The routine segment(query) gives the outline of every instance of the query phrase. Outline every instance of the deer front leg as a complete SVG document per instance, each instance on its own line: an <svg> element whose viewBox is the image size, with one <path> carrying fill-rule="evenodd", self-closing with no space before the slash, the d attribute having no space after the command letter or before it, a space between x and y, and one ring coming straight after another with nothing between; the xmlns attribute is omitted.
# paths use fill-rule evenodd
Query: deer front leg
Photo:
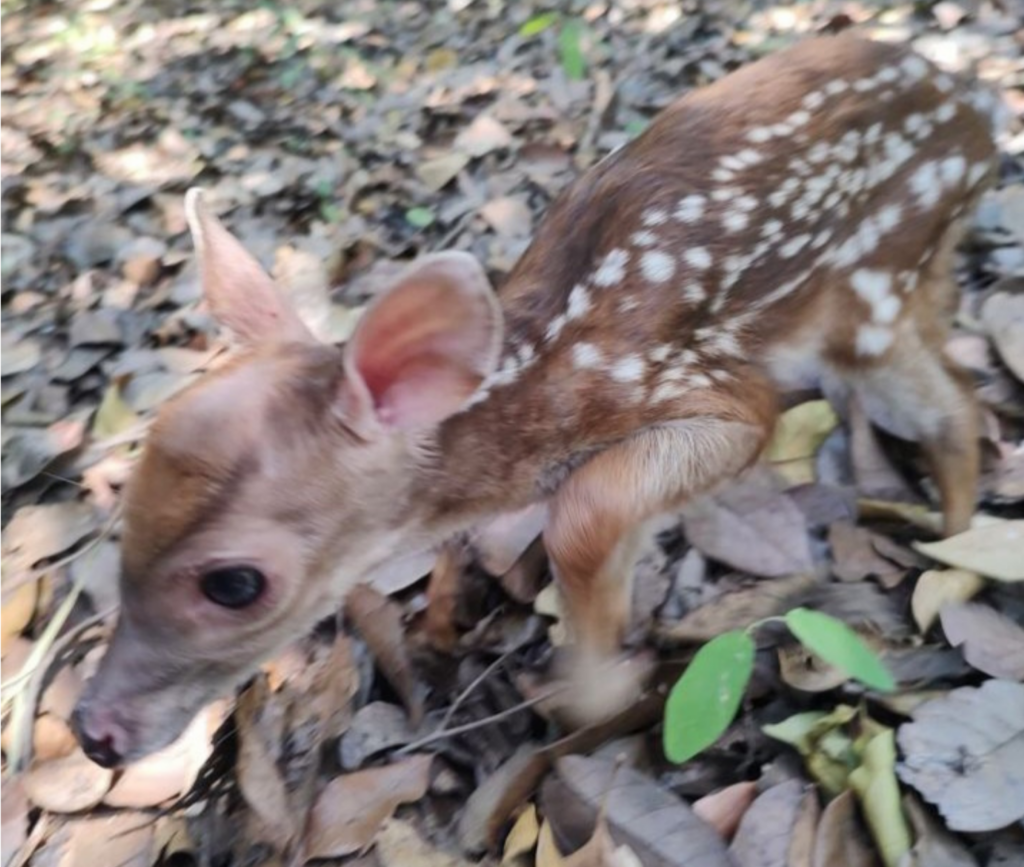
<svg viewBox="0 0 1024 867"><path fill-rule="evenodd" d="M742 471L755 460L770 433L770 419L743 422L702 417L663 424L643 431L593 458L570 477L554 496L544 539L556 578L563 593L575 645L570 677L577 687L571 701L577 715L593 721L617 710L636 688L621 671L617 676L612 669L629 621L632 571L646 522L683 504L687 499Z"/></svg>

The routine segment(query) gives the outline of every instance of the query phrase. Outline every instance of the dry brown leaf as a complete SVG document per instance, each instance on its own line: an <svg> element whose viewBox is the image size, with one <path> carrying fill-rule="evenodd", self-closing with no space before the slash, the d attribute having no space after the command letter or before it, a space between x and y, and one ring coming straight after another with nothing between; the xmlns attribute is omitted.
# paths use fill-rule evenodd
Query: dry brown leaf
<svg viewBox="0 0 1024 867"><path fill-rule="evenodd" d="M455 138L454 147L474 158L483 156L495 150L507 148L513 144L514 139L504 124L490 115L482 112L473 120L471 124L460 132Z"/></svg>
<svg viewBox="0 0 1024 867"><path fill-rule="evenodd" d="M1007 681L989 680L980 687L962 687L914 709L912 721L900 727L897 737L903 761L897 765L897 773L902 781L918 790L924 798L938 808L950 830L972 832L993 831L1024 818L1024 701L1024 685Z"/></svg>
<svg viewBox="0 0 1024 867"><path fill-rule="evenodd" d="M643 867L633 850L626 845L618 846L609 833L606 821L600 817L590 840L580 849L565 858L564 863L565 867Z"/></svg>
<svg viewBox="0 0 1024 867"><path fill-rule="evenodd" d="M0 619L0 654L4 656L31 621L36 607L38 588L38 582L29 581L16 588L9 593L4 594Z"/></svg>
<svg viewBox="0 0 1024 867"><path fill-rule="evenodd" d="M929 811L925 810L917 798L908 793L902 800L904 811L909 818L914 830L915 843L902 867L979 867L978 862L964 845L937 822ZM996 863L994 859L989 864Z"/></svg>
<svg viewBox="0 0 1024 867"><path fill-rule="evenodd" d="M70 754L50 761L35 763L26 773L24 779L25 792L34 804L55 813L74 813L90 809L100 803L111 786L113 771L100 767L88 759L80 749Z"/></svg>
<svg viewBox="0 0 1024 867"><path fill-rule="evenodd" d="M155 855L153 823L149 817L139 814L122 813L113 815L91 817L75 820L71 826L70 840L58 867L96 867L101 864L119 867L150 867Z"/></svg>
<svg viewBox="0 0 1024 867"><path fill-rule="evenodd" d="M0 800L0 815L2 815L2 833L0 833L0 865L7 867L25 843L28 833L28 816L31 805L22 779L13 777L4 780Z"/></svg>
<svg viewBox="0 0 1024 867"><path fill-rule="evenodd" d="M499 236L507 238L527 238L531 235L533 227L532 213L524 198L513 196L503 196L489 201L480 208L480 215Z"/></svg>
<svg viewBox="0 0 1024 867"><path fill-rule="evenodd" d="M398 694L404 704L414 726L418 725L423 713L423 706L420 686L416 680L406 646L401 610L399 606L369 586L360 584L350 590L345 600L345 611L355 627L366 642L381 672Z"/></svg>
<svg viewBox="0 0 1024 867"><path fill-rule="evenodd" d="M725 844L711 828L694 815L688 805L676 796L636 770L619 766L612 762L572 755L556 761L557 779L546 783L542 791L544 812L561 837L571 839L578 836L582 821L588 833L593 827L603 805L608 829L617 846L627 846L645 867L685 867L729 865Z"/></svg>
<svg viewBox="0 0 1024 867"><path fill-rule="evenodd" d="M975 572L960 569L930 570L921 574L917 581L912 598L912 613L921 633L926 633L934 623L942 607L948 603L965 602L974 597L984 586L984 580Z"/></svg>
<svg viewBox="0 0 1024 867"><path fill-rule="evenodd" d="M1020 382L1024 382L1024 296L1002 292L996 292L986 299L981 311L981 317L1002 360Z"/></svg>
<svg viewBox="0 0 1024 867"><path fill-rule="evenodd" d="M708 557L754 575L772 577L813 571L806 521L802 513L781 488L775 477L766 471L758 471L731 485L718 495L702 497L682 510L683 523L688 540Z"/></svg>
<svg viewBox="0 0 1024 867"><path fill-rule="evenodd" d="M237 763L238 784L244 798L261 822L266 831L268 841L283 847L297 835L300 830L286 784L277 764L283 735L283 711L269 690L265 677L259 677L242 693L237 702L235 714L239 740L239 753Z"/></svg>
<svg viewBox="0 0 1024 867"><path fill-rule="evenodd" d="M727 841L732 839L744 814L753 802L757 794L757 784L753 782L740 782L703 797L693 803L693 812L717 831L720 837Z"/></svg>
<svg viewBox="0 0 1024 867"><path fill-rule="evenodd" d="M394 812L399 805L419 800L427 791L432 758L428 756L413 756L400 762L336 777L323 789L314 806L307 831L305 851L309 858L339 857L363 850L372 843L381 826Z"/></svg>
<svg viewBox="0 0 1024 867"><path fill-rule="evenodd" d="M816 578L808 575L795 575L761 581L747 588L725 594L690 612L675 624L658 625L658 635L661 640L680 643L703 643L726 631L745 628L757 620L783 613L794 605L794 600L815 586Z"/></svg>
<svg viewBox="0 0 1024 867"><path fill-rule="evenodd" d="M986 605L970 603L945 604L940 611L941 622L948 641L955 647L961 647L965 659L973 667L993 677L1011 680L1024 681L1024 628L1006 616Z"/></svg>
<svg viewBox="0 0 1024 867"><path fill-rule="evenodd" d="M3 532L3 556L6 579L12 580L43 561L65 552L99 527L98 517L91 505L85 502L68 502L24 507L18 510Z"/></svg>
<svg viewBox="0 0 1024 867"><path fill-rule="evenodd" d="M849 680L849 675L840 669L828 664L801 645L796 644L780 648L778 652L781 679L787 684L799 690L812 693L828 691L837 687Z"/></svg>
<svg viewBox="0 0 1024 867"><path fill-rule="evenodd" d="M790 847L795 843L794 832L805 810L809 809L806 803L807 788L801 780L792 780L772 787L758 796L743 816L729 850L731 856L737 867L788 867Z"/></svg>
<svg viewBox="0 0 1024 867"><path fill-rule="evenodd" d="M71 754L77 746L77 741L67 723L61 718L51 713L44 713L36 718L33 725L33 757L41 762L59 758ZM8 726L4 732L5 737L10 730Z"/></svg>
<svg viewBox="0 0 1024 867"><path fill-rule="evenodd" d="M935 542L914 544L917 549L936 561L958 568L971 570L993 579L1010 582L1024 581L1024 520L985 522L957 535Z"/></svg>
<svg viewBox="0 0 1024 867"><path fill-rule="evenodd" d="M830 526L828 539L832 550L833 558L832 573L842 581L861 581L874 576L884 587L892 587L902 578L906 570L880 555L876 549L875 542L878 536L871 531L848 522L836 522Z"/></svg>
<svg viewBox="0 0 1024 867"><path fill-rule="evenodd" d="M375 851L382 867L471 867L470 863L452 854L442 851L423 839L411 823L392 818L386 821L376 836Z"/></svg>
<svg viewBox="0 0 1024 867"><path fill-rule="evenodd" d="M416 169L416 173L424 185L432 192L438 192L450 182L468 165L470 158L466 153L452 152L443 156L420 163Z"/></svg>
<svg viewBox="0 0 1024 867"><path fill-rule="evenodd" d="M851 791L845 791L832 800L824 809L818 826L813 855L812 867L879 867L880 862L857 812L856 801Z"/></svg>

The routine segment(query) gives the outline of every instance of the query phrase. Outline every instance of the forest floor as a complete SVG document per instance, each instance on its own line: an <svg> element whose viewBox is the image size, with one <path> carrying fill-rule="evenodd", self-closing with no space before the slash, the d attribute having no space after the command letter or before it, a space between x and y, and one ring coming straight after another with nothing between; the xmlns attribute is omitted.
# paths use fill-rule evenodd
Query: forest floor
<svg viewBox="0 0 1024 867"><path fill-rule="evenodd" d="M1024 864L1024 551L1024 282L1024 40L1017 0L946 0L936 3L812 2L783 7L736 0L557 3L451 0L446 3L297 0L279 3L84 0L74 4L4 1L2 29L3 758L2 867L286 866L312 860L386 867L455 867L463 864L742 867L862 865L960 867ZM761 468L666 523L637 568L633 639L658 650L660 683L669 686L704 641L805 604L846 620L882 658L898 684L889 694L864 688L772 627L760 631L752 679L734 724L696 758L676 766L662 753L664 688L602 725L574 730L536 698L565 629L542 549L534 543L512 564L458 563L459 597L441 625L455 647L442 654L428 641L425 582L360 588L338 618L267 667L236 700L210 706L175 746L118 773L93 766L76 746L67 719L116 621L120 491L155 409L196 377L223 342L203 302L182 204L187 187L204 186L210 207L265 265L319 336L342 341L368 299L417 254L450 248L472 252L500 286L556 193L588 167L632 138L673 98L819 30L849 27L915 48L947 69L977 76L999 90L1013 120L1001 141L1000 184L984 197L956 262L964 293L949 353L971 373L984 414L984 470L975 529L937 546L934 492L914 449L875 432L858 413L843 421L819 398L791 407Z"/></svg>

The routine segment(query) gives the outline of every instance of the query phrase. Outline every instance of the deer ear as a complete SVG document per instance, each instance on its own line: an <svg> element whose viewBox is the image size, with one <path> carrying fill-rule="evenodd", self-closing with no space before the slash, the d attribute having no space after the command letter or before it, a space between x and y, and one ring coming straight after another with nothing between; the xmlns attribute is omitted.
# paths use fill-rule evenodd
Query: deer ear
<svg viewBox="0 0 1024 867"><path fill-rule="evenodd" d="M342 412L359 429L369 420L385 427L409 430L430 428L462 409L487 376L496 368L501 348L503 327L501 310L482 267L472 256L455 251L423 257L366 310L345 350L345 376Z"/></svg>
<svg viewBox="0 0 1024 867"><path fill-rule="evenodd" d="M258 262L206 207L201 190L192 187L185 196L185 212L197 254L203 291L215 320L234 332L246 345L260 342L313 341L313 336L298 315L276 288L271 279Z"/></svg>

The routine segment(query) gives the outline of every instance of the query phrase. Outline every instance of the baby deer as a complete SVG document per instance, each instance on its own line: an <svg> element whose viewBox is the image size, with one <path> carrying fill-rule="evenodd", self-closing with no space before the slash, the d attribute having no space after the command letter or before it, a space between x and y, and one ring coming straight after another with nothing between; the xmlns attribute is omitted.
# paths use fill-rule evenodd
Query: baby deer
<svg viewBox="0 0 1024 867"><path fill-rule="evenodd" d="M88 755L105 766L131 761L172 741L204 703L223 694L336 607L348 587L400 554L427 549L494 516L544 501L550 513L543 538L568 608L581 666L615 659L628 617L629 577L643 525L754 463L772 430L780 391L816 385L838 402L854 393L875 424L924 448L941 496L947 534L969 526L978 471L977 424L971 392L942 353L956 292L950 262L965 217L994 173L994 95L954 79L905 48L843 35L810 39L683 97L663 111L644 134L588 171L554 202L533 243L497 294L474 258L454 251L425 256L370 305L350 341L342 348L318 343L252 257L190 191L186 206L210 310L243 344L238 355L162 408L125 496L121 615L109 650L75 713L76 729Z"/></svg>

